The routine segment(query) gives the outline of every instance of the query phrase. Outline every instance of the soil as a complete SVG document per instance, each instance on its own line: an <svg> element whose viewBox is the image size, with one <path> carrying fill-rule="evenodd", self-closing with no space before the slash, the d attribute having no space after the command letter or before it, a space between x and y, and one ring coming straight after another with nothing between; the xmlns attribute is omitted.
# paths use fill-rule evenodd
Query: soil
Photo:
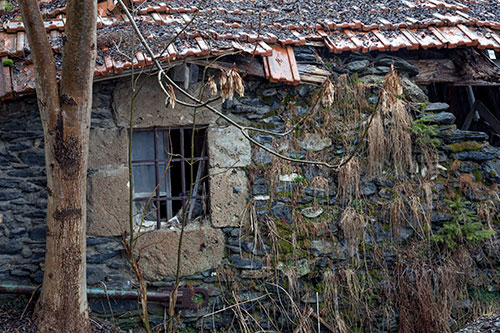
<svg viewBox="0 0 500 333"><path fill-rule="evenodd" d="M3 306L0 310L0 332L27 333L32 333L39 332L32 318L33 314L33 306L31 305L25 310L27 299L23 297L12 298L10 303ZM117 333L126 332L117 328L110 322L91 316L92 333Z"/></svg>

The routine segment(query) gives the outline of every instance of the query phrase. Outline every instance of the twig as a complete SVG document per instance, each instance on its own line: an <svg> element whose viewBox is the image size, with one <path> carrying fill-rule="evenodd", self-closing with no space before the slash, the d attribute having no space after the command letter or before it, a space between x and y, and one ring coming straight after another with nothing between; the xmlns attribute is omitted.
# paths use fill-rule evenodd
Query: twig
<svg viewBox="0 0 500 333"><path fill-rule="evenodd" d="M123 5L123 0L117 0L123 8L141 42L152 59L159 71L158 76L162 76L167 80L170 85L174 87L190 99L200 105L202 105L240 130L244 137L248 139L252 143L271 154L282 159L290 162L323 166L334 169L339 168L346 163L342 162L338 165L333 165L326 162L322 162L306 160L295 159L281 154L261 144L250 136L246 131L248 128L237 123L213 107L201 101L177 85L171 78L167 76L158 60L154 55L154 53L140 31L127 8ZM170 95L167 91L167 96L171 96Z"/></svg>
<svg viewBox="0 0 500 333"><path fill-rule="evenodd" d="M317 319L318 319L319 322L321 322L321 324L329 330L331 331L329 332L335 333L336 331L333 326L332 326L323 319L317 314L313 312L310 314Z"/></svg>
<svg viewBox="0 0 500 333"><path fill-rule="evenodd" d="M42 285L40 284L32 293L30 298L23 311L20 318L22 319L30 304L33 299L35 294L39 291Z"/></svg>
<svg viewBox="0 0 500 333"><path fill-rule="evenodd" d="M267 293L267 294L248 300L231 305L232 306L225 307L221 309L205 315L201 318L203 318L215 315L216 314L230 309L234 307L238 306L251 302L253 302L266 297L270 295L270 293Z"/></svg>
<svg viewBox="0 0 500 333"><path fill-rule="evenodd" d="M98 329L103 329L103 325L102 325L95 320L91 318L89 318L90 320L91 321L96 325L100 328Z"/></svg>
<svg viewBox="0 0 500 333"><path fill-rule="evenodd" d="M320 322L319 317L320 309L318 292L316 290L316 309L318 316L317 329L318 327L318 333L320 333Z"/></svg>
<svg viewBox="0 0 500 333"><path fill-rule="evenodd" d="M309 308L309 309L305 315L301 318L298 326L294 329L293 333L299 333L302 329L302 328L307 320L311 315L314 312L312 308Z"/></svg>
<svg viewBox="0 0 500 333"><path fill-rule="evenodd" d="M110 302L109 294L108 293L107 286L102 280L101 283L103 285L105 292L106 297L111 314L111 317L114 325L116 325L116 323L113 311L112 306Z"/></svg>

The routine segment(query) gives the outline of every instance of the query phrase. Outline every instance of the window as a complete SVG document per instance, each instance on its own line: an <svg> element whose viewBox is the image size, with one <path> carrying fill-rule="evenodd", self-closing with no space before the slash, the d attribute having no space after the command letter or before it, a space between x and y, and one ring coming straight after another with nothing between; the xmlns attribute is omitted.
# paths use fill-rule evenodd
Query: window
<svg viewBox="0 0 500 333"><path fill-rule="evenodd" d="M192 127L177 127L164 129L156 128L145 130L134 128L132 146L132 161L134 192L133 200L134 204L134 218L136 225L139 225L144 214L143 227L160 229L162 225L177 224L181 222L185 209L188 221L204 215L206 211L207 193L207 169L208 159L206 141L206 127L195 128L193 145L191 145L193 132ZM193 191L191 203L187 208L191 187Z"/></svg>

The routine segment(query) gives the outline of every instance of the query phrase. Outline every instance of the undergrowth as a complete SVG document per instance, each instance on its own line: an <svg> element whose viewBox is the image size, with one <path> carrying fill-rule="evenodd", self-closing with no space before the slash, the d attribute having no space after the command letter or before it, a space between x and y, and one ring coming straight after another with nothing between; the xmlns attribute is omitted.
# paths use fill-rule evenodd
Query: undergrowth
<svg viewBox="0 0 500 333"><path fill-rule="evenodd" d="M471 201L463 201L461 197L457 196L456 200L444 200L448 204L448 208L451 217L450 221L444 223L431 238L435 242L446 244L447 248L454 249L461 245L471 247L480 244L495 234L493 230L484 229L484 225L478 220L477 214L474 210L470 209Z"/></svg>
<svg viewBox="0 0 500 333"><path fill-rule="evenodd" d="M356 151L336 173L318 168L314 177L307 176L306 168L277 160L246 172L252 177L264 173L271 186L270 209L276 193L285 195L292 217L290 221L267 214L253 220L250 227L243 227L242 235L258 244L266 244L270 247L263 260L268 270L249 283L238 280L232 267L218 275L228 309L224 312L233 314L233 327L242 332L269 331L292 332L317 332L318 328L334 332L452 332L468 320L493 308L492 301L498 295L488 289L488 281L480 276L474 253L490 243L500 201L482 182L469 176L455 177L461 164L450 161L446 173L437 169L437 150L442 144L436 137L439 129L424 119L413 120L403 97L399 78L393 67L381 90L379 107L369 106L364 102L370 88L355 79L343 75L330 87L327 105L313 110L313 115L304 122L303 134L310 131L332 138L333 149L343 152L342 159L361 142L362 148ZM387 196L372 200L362 195L362 180L375 180L384 185ZM325 211L315 219L303 218L301 212L306 206ZM298 151L300 135L294 137L286 146L283 140L273 144L286 147L288 151ZM473 205L462 197L486 192L489 199ZM278 176L296 173L291 187L284 190ZM449 221L439 222L433 221L435 212L448 214ZM321 192L335 191L337 199L315 197ZM307 158L325 157L321 152L308 152ZM306 189L312 188L311 201L304 201ZM251 300L239 298L240 293L253 296ZM442 190L435 190L438 183L442 186ZM362 142L364 129L368 130ZM470 302L473 306L461 306Z"/></svg>

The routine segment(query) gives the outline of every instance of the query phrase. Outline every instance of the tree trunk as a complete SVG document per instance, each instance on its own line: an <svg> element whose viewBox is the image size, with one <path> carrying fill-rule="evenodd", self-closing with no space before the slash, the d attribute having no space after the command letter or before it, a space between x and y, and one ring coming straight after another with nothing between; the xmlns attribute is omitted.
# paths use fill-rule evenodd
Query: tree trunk
<svg viewBox="0 0 500 333"><path fill-rule="evenodd" d="M86 179L92 91L92 84L96 52L96 24L97 4L96 0L67 0L67 21L65 29L67 41L64 47L62 80L59 94L54 59L36 0L19 0L34 65L38 104L44 131L44 137L48 195L46 253L42 291L35 310L35 318L40 332L90 332L86 291Z"/></svg>

